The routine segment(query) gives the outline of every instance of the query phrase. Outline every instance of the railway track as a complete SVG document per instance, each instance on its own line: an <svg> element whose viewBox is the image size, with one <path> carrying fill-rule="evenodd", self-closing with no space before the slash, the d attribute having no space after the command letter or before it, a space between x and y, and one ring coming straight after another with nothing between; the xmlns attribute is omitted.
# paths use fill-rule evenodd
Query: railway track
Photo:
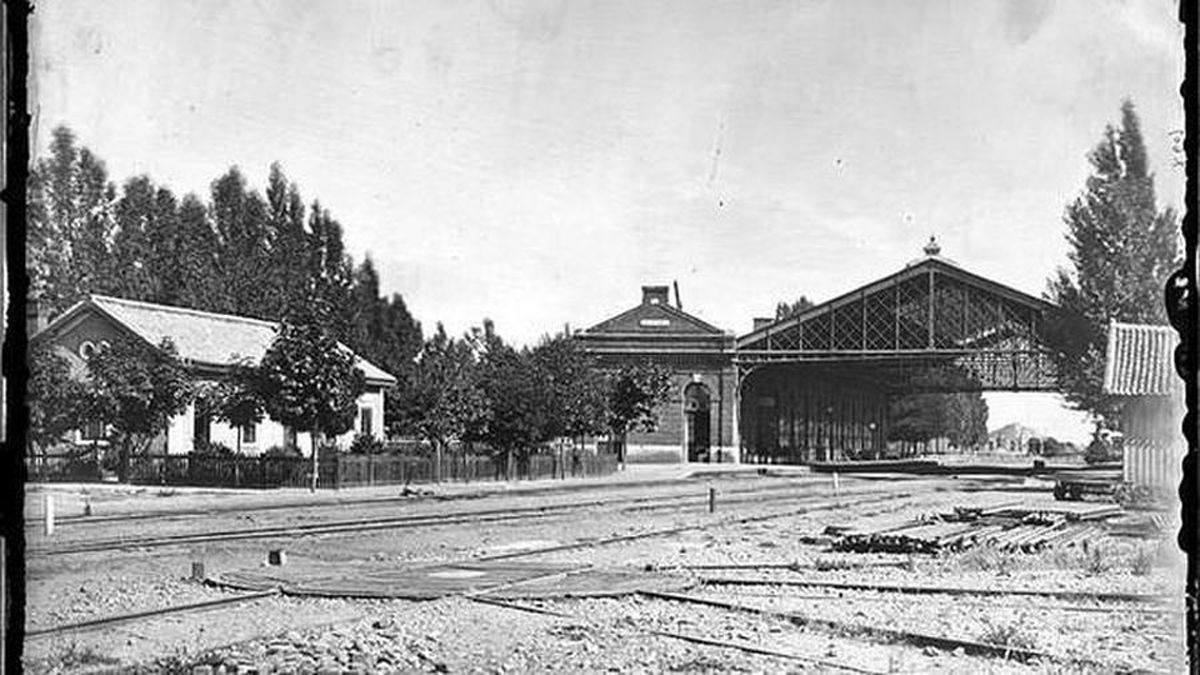
<svg viewBox="0 0 1200 675"><path fill-rule="evenodd" d="M847 507L877 502L885 499L908 497L908 494L890 494L882 496L878 495L850 501L820 502L785 511L737 518L726 518L694 525L657 529L644 532L580 541L569 544L544 547L503 554L470 558L457 561L461 563L530 557L572 549L591 548L647 538L665 536L685 531L718 527L790 516L814 511ZM227 605L234 605L280 594L280 590L268 591L209 601L96 619L25 632L27 637L44 637L79 631L100 629L124 623L204 610Z"/></svg>
<svg viewBox="0 0 1200 675"><path fill-rule="evenodd" d="M707 636L645 628L637 631L642 634L661 637L719 648L730 648L745 652L801 662L835 671L884 675L887 671L867 669L839 662L769 648L761 645L717 639ZM468 598L474 602L517 611L556 617L583 624L595 624L588 618L574 615L512 601L489 598L484 595L475 595Z"/></svg>
<svg viewBox="0 0 1200 675"><path fill-rule="evenodd" d="M56 529L110 523L125 523L143 521L179 521L233 514L241 514L249 510L256 513L278 511L293 513L303 510L325 510L352 507L387 507L401 505L407 506L424 501L461 501L465 499L530 498L561 494L576 496L584 492L616 489L623 491L668 485L685 485L694 488L696 483L712 480L701 474L694 474L674 484L661 481L641 481L622 483L618 485L587 483L535 488L525 488L514 491L491 491L462 495L415 494L395 497L340 497L332 501L288 501L247 506L243 504L226 505L179 510L159 510L87 515L59 515L55 520ZM812 484L823 485L829 483L829 479L823 476L800 475L792 476L771 475L768 479L785 482L774 485L763 485L736 491L741 492L796 488ZM42 527L41 519L30 516L26 518L25 527L34 530ZM762 480L760 476L748 475L737 480Z"/></svg>
<svg viewBox="0 0 1200 675"><path fill-rule="evenodd" d="M803 579L700 578L700 583L710 586L772 586L822 588L859 591L875 591L905 594L916 594L1000 596L1020 596L1049 597L1061 599L1120 602L1154 603L1168 600L1166 596L1149 594L1090 592L1055 590L979 588L942 587L819 580Z"/></svg>
<svg viewBox="0 0 1200 675"><path fill-rule="evenodd" d="M738 591L737 597L784 598L790 600L804 600L861 602L866 603L891 603L898 600L927 601L927 599L910 594L865 595L849 595L840 592L836 595L813 593L788 593L784 595L768 591L757 592L751 591ZM1152 615L1182 615L1185 609L1161 606L1141 607L1133 607L1126 605L1092 606L1071 604L1067 603L1041 603L1036 606L1039 611L1059 611L1073 613L1095 613L1104 614L1125 613ZM990 609L1001 607L1019 609L1030 609L1030 605L1026 603L972 600L963 600L961 594L949 593L945 599L957 607L969 606ZM1122 602L1121 598L1111 598L1110 603ZM1093 599L1103 602L1105 598L1101 595Z"/></svg>
<svg viewBox="0 0 1200 675"><path fill-rule="evenodd" d="M666 602L700 605L741 614L754 614L788 620L795 624L843 635L848 631L860 639L885 642L900 642L916 646L996 658L1060 663L1072 666L1101 666L1095 662L1034 650L960 639L955 637L900 630L887 626L842 622L790 612L763 609L726 600L672 593L641 592L644 598ZM684 531L729 526L822 510L860 506L876 502L908 498L910 494L865 494L839 500L814 500L802 506L753 515L720 518L688 526L661 528L638 533L619 535L472 559L467 561L510 559L543 555L572 549L595 548L644 538L669 536ZM870 673L884 672L813 655L790 652L770 645L723 639L718 636L657 630L632 626L632 630L642 634L718 648L726 648L804 663L829 671ZM278 595L277 590L93 620L27 632L29 638L43 638L106 628L113 625L154 619L171 615L225 608ZM589 619L541 607L487 597L487 590L464 595L469 600L519 611L528 611L561 617L573 621L585 622ZM989 595L1060 597L1086 596L1092 602L1109 600L1138 601L1126 594L1068 594L1021 589L987 589ZM939 589L947 594L977 594L977 589L953 589ZM902 587L876 588L874 584L870 589L905 593ZM1082 608L1064 606L1052 608L1069 611ZM699 569L720 569L715 566L695 566ZM834 603L840 599L825 597ZM249 640L256 640L266 636L255 636ZM766 568L778 568L777 563Z"/></svg>
<svg viewBox="0 0 1200 675"><path fill-rule="evenodd" d="M853 507L876 502L898 502L913 496L909 493L896 493L864 483L843 491L838 501L828 494L779 494L775 491L723 491L717 516L692 525L670 527L468 559L462 562L530 557L577 549L593 548L653 537L666 537L686 531L735 525L842 507ZM883 642L894 641L952 651L962 648L966 653L1024 660L1048 660L1060 663L1087 665L1091 662L1029 650L961 640L950 637L899 631L889 627L842 624L793 612L775 612L709 598L671 594L642 593L644 597L667 602L705 604L731 612L769 615L839 634L851 629L864 638ZM706 498L688 494L659 497L624 498L513 509L493 509L406 517L408 524L399 527L439 526L459 522L489 522L516 521L568 514L581 509L609 506L626 511L699 507L706 505ZM28 632L26 637L43 639L179 614L224 609L277 595L277 590L62 625ZM712 636L676 633L659 632L660 637L808 662L824 669L851 672L878 672L831 660L821 661L802 654L792 654L769 646L721 640ZM985 595L1034 596L1087 599L1093 602L1109 600L1135 602L1140 600L1120 594L1070 594L1035 591L988 589ZM801 502L766 513L738 516L720 514L725 507L736 504L771 504L785 501ZM778 569L801 570L790 564L694 565L694 570L745 569ZM390 528L386 518L372 522L352 521L317 524L311 526L346 525L362 531ZM231 535L235 538L268 538L262 532L293 528L268 528L199 534L204 535ZM712 586L788 585L774 579L750 580L750 585L737 580L708 579ZM510 604L516 612L525 608L508 601L483 596L467 595L472 601ZM893 592L904 598L908 589L876 584L862 590ZM980 594L976 589L950 589L936 589L952 598L967 594ZM1099 609L1064 605L1046 609L1066 611L1104 611ZM138 545L122 539L116 550ZM159 545L192 543L173 539ZM479 513L496 517L491 521L478 519ZM796 583L792 586L818 586L822 584ZM310 530L301 534L316 534L320 531ZM823 597L833 603L839 598ZM912 593L935 592L918 590Z"/></svg>
<svg viewBox="0 0 1200 675"><path fill-rule="evenodd" d="M889 641L899 641L919 647L929 647L952 652L958 650L968 654L1026 662L1038 660L1095 667L1102 666L1097 662L1084 659L1066 657L1036 650L1009 645L1000 645L940 635L906 631L884 626L811 617L800 613L766 609L698 596L646 591L641 593L645 597L672 602L717 608L739 613L746 613L783 619L799 625L837 632L849 632Z"/></svg>
<svg viewBox="0 0 1200 675"><path fill-rule="evenodd" d="M304 536L482 523L501 522L553 517L593 508L614 507L624 511L641 511L685 508L691 506L701 507L707 504L707 498L690 494L607 499L524 507L515 507L417 515L407 515L274 526L150 536L126 536L104 539L88 539L49 544L32 545L26 550L29 557L154 548L243 540L289 538ZM796 495L792 485L762 490L744 490L725 493L719 503L723 506L764 503L785 500L826 498L822 494ZM845 497L881 491L877 486L866 484L843 490ZM782 491L787 494L762 494Z"/></svg>
<svg viewBox="0 0 1200 675"><path fill-rule="evenodd" d="M101 618L40 629L26 630L25 638L48 637L70 632L109 627L129 622L230 606L280 595L278 590L260 592L183 605L178 605L115 616Z"/></svg>

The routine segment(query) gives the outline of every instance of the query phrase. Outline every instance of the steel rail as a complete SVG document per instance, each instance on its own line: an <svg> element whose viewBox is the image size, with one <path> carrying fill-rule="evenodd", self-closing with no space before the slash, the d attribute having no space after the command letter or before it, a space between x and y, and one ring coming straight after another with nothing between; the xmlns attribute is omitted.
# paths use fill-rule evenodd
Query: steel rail
<svg viewBox="0 0 1200 675"><path fill-rule="evenodd" d="M952 595L945 600L952 600L955 606L964 606L989 608L1004 607L1045 611L1055 611L1112 614L1117 613L1129 613L1159 616L1185 613L1185 608L1112 606L1095 607L1067 604L1038 604L1034 605L1011 602L965 601ZM782 595L774 592L738 592L738 597L759 597L783 599L859 602L894 602L898 599L905 599L913 601L929 601L929 599L909 596L902 594L898 596L853 596L810 593L789 593Z"/></svg>
<svg viewBox="0 0 1200 675"><path fill-rule="evenodd" d="M730 570L753 569L771 569L794 570L822 569L835 570L883 567L907 567L910 563L906 561L879 561L875 560L859 561L846 561L838 560L824 565L819 562L765 563L732 563L722 564L664 565L664 569L675 568L689 570Z"/></svg>
<svg viewBox="0 0 1200 675"><path fill-rule="evenodd" d="M675 501L690 500L698 504L706 503L706 498L686 495L667 497L646 497L622 500L595 500L590 502L558 504L502 509L479 510L453 513L398 516L369 520L337 521L299 525L290 525L199 533L187 533L146 537L134 537L66 542L57 546L30 547L26 552L29 557L194 544L221 541L273 538L433 526L483 522L497 522L554 516L582 509L650 501ZM797 498L796 495L788 494L729 501L724 503L758 503ZM863 485L861 490L846 490L846 494L853 495L872 491L870 485ZM667 503L653 508L680 508L679 503ZM826 495L806 495L800 499L820 499ZM646 506L632 508L632 510L647 510Z"/></svg>
<svg viewBox="0 0 1200 675"><path fill-rule="evenodd" d="M458 562L474 562L524 557L577 548L589 548L638 539L667 535L678 532L746 522L758 521L819 510L838 508L880 501L891 497L903 498L911 495L905 494L876 496L848 502L841 501L812 505L779 513L765 514L734 519L724 519L702 524L656 530L628 535L622 535L506 554L465 559ZM35 637L111 625L129 621L237 603L284 594L283 588L234 597L98 619L27 632L26 636ZM463 596L472 599L478 598L473 593Z"/></svg>
<svg viewBox="0 0 1200 675"><path fill-rule="evenodd" d="M746 643L721 640L697 635L652 629L634 629L645 634L668 638L712 647L736 649L744 652L802 662L842 671L875 675L884 675L885 671L878 671L774 649ZM471 600L478 603L513 610L555 617L592 625L597 624L594 620L548 609L482 596L466 596Z"/></svg>
<svg viewBox="0 0 1200 675"><path fill-rule="evenodd" d="M81 622L40 629L28 630L23 634L29 638L41 637L76 631L109 626L130 621L231 605L280 595L280 589L266 591L184 605L180 605L116 616L110 616Z"/></svg>
<svg viewBox="0 0 1200 675"><path fill-rule="evenodd" d="M547 504L528 507L517 507L486 509L459 512L465 514L514 513L524 511L539 511L558 506L576 508L614 504L677 500L704 499L689 493L630 497L618 497L581 502ZM172 512L156 514L139 514L131 517L135 520L154 518L170 521L215 515L226 512L245 513L246 507L211 512L203 511ZM359 504L359 502L336 502L327 504L277 505L267 505L253 508L253 512L292 509L320 509ZM721 492L725 495L759 494L793 489L800 487L794 482L789 484L727 490ZM94 517L74 517L70 524L91 524L99 522L124 522L123 516L105 516L98 519ZM360 503L369 506L377 504L388 505L397 500L369 500ZM448 514L433 514L394 516L398 518L418 518L437 517ZM41 523L28 520L26 527L40 527ZM818 479L811 482L822 484L826 482ZM61 521L56 520L56 525L62 525ZM371 522L360 520L353 522Z"/></svg>
<svg viewBox="0 0 1200 675"><path fill-rule="evenodd" d="M300 525L281 525L240 530L218 531L202 533L186 533L137 538L127 537L66 542L56 547L32 548L31 555L85 552L91 552L113 548L129 548L198 543L236 539L334 532L347 528L351 531L375 529L376 525L387 528L433 524L457 524L463 522L501 520L552 515L558 512L622 503L619 499L498 509L473 510L454 513L440 513L394 516L364 520L338 521ZM641 498L637 500L664 499L700 498L685 495L665 498Z"/></svg>
<svg viewBox="0 0 1200 675"><path fill-rule="evenodd" d="M522 488L514 491L488 490L460 495L416 494L412 496L343 498L325 502L288 502L257 505L250 507L238 505L168 511L136 511L125 514L115 513L100 515L66 515L55 518L56 527L155 519L169 520L206 517L231 513L242 513L248 510L265 511L334 508L348 506L383 506L407 504L422 501L451 501L463 499L486 499L498 497L510 498L609 489L625 490L657 486L681 486L703 480L710 480L704 473L688 475L677 481L647 480L616 484L588 483L535 488ZM772 475L768 477L788 482L787 484L770 486L765 489L785 489L809 483L821 483L823 478L805 474L796 476ZM39 519L30 517L24 525L29 528L38 528L42 526ZM745 479L759 479L760 475L745 473ZM753 488L740 490L740 492L752 492Z"/></svg>
<svg viewBox="0 0 1200 675"><path fill-rule="evenodd" d="M723 526L743 524L799 515L815 511L850 507L892 499L905 498L912 495L908 493L899 493L848 501L825 502L776 513L720 519L705 523L674 527L592 540L587 540L537 549L485 556L474 558L473 561L489 561L524 557L611 544L669 535L687 531L699 530Z"/></svg>
<svg viewBox="0 0 1200 675"><path fill-rule="evenodd" d="M891 640L898 640L920 647L928 646L948 651L962 649L963 653L1007 659L1012 658L1022 662L1043 660L1093 666L1103 666L1098 662L1078 658L1061 656L1035 650L902 630L867 624L862 624L812 617L796 612L788 612L761 608L693 596L651 591L640 591L642 596L668 601L714 607L728 610L786 619L800 625L813 626L829 630L855 632Z"/></svg>
<svg viewBox="0 0 1200 675"><path fill-rule="evenodd" d="M1064 599L1081 599L1121 602L1161 602L1171 599L1166 596L1149 594L1043 590L1033 589L1008 589L917 586L912 585L791 579L769 579L701 578L699 583L716 586L774 586L813 587L915 594L1054 597Z"/></svg>

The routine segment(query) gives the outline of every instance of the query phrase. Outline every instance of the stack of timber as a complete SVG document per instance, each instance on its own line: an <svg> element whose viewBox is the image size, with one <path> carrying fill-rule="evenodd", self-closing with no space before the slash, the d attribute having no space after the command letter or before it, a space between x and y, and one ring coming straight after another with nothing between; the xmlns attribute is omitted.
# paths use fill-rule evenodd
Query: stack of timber
<svg viewBox="0 0 1200 675"><path fill-rule="evenodd" d="M977 546L989 546L1002 551L1030 553L1053 547L1086 547L1088 543L1107 533L1103 520L1124 513L1120 506L1109 504L1069 504L1063 507L1024 507L1014 503L981 507L955 507L954 511L894 524L869 531L829 531L825 533L840 535L831 543L834 551L864 553L935 553L963 550Z"/></svg>

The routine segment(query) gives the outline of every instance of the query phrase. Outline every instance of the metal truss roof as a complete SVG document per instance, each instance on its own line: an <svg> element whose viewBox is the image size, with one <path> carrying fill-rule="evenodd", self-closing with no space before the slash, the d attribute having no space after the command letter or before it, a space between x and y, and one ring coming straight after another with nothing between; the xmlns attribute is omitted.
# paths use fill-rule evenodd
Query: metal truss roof
<svg viewBox="0 0 1200 675"><path fill-rule="evenodd" d="M956 385L925 384L930 387L1018 390L1053 390L1057 387L1048 354L1039 336L1050 303L966 271L938 256L930 256L900 271L790 317L762 326L736 340L735 362L744 367L776 362L874 362L893 386L908 388L920 385L918 374L943 370L956 373Z"/></svg>

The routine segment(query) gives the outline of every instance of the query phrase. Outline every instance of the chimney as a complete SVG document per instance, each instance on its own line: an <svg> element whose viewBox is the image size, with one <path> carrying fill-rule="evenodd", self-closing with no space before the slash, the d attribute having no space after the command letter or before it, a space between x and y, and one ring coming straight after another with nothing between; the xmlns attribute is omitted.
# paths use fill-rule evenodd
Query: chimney
<svg viewBox="0 0 1200 675"><path fill-rule="evenodd" d="M642 286L643 298L642 305L664 305L669 304L669 286Z"/></svg>
<svg viewBox="0 0 1200 675"><path fill-rule="evenodd" d="M758 330L774 322L774 319L770 318L759 317L755 317L753 320L753 330Z"/></svg>

